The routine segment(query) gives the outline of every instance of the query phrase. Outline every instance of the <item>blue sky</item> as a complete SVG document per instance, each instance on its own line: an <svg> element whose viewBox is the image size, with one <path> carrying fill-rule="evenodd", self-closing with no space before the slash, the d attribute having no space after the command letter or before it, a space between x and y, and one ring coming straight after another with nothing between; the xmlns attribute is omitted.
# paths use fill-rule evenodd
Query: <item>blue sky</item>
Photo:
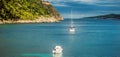
<svg viewBox="0 0 120 57"><path fill-rule="evenodd" d="M71 17L75 18L79 18L93 16L101 15L113 13L120 14L120 0L46 0L44 1L48 1L52 3L52 4L57 10L64 18L69 18L70 16L70 12L73 7L73 11L72 9L73 13L72 15L74 15Z"/></svg>

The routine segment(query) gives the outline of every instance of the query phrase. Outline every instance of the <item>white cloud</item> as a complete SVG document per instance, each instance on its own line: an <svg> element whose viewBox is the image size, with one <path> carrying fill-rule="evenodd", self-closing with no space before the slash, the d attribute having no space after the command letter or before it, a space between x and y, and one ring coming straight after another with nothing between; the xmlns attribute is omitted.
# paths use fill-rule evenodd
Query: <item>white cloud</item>
<svg viewBox="0 0 120 57"><path fill-rule="evenodd" d="M62 3L73 2L81 3L85 4L89 4L101 6L119 6L117 5L113 5L116 3L120 3L120 0L44 0L47 1L51 2L55 5L54 6L56 5L59 6L66 6L66 4L62 4ZM103 3L105 4L100 4Z"/></svg>
<svg viewBox="0 0 120 57"><path fill-rule="evenodd" d="M62 7L71 7L69 5L62 3L52 3L52 5Z"/></svg>
<svg viewBox="0 0 120 57"><path fill-rule="evenodd" d="M120 4L120 0L71 0L74 1L78 1L86 3L90 4L89 3L97 4L95 3L118 3L119 2Z"/></svg>
<svg viewBox="0 0 120 57"><path fill-rule="evenodd" d="M98 6L105 6L109 7L107 6L114 7L119 7L119 5L111 4L107 4L101 5L103 4L99 5L98 3Z"/></svg>
<svg viewBox="0 0 120 57"><path fill-rule="evenodd" d="M89 3L87 4L91 3L94 3L98 1L99 0L80 0L80 2L85 3Z"/></svg>
<svg viewBox="0 0 120 57"><path fill-rule="evenodd" d="M66 2L63 0L46 0L44 1L55 2Z"/></svg>
<svg viewBox="0 0 120 57"><path fill-rule="evenodd" d="M97 6L119 6L120 5L119 3L120 3L120 0L117 0L115 1L115 0L74 0L74 1L79 1L79 3L84 3L85 4L97 5ZM119 5L118 4L119 4Z"/></svg>
<svg viewBox="0 0 120 57"><path fill-rule="evenodd" d="M47 1L51 2L53 6L65 7L69 7L70 6L65 3L68 1L62 0L44 0Z"/></svg>
<svg viewBox="0 0 120 57"><path fill-rule="evenodd" d="M108 11L102 10L104 11L91 11L93 12L89 11L91 12L86 12L74 11L72 15L72 18L81 18L88 17L101 15L105 14L116 13L117 14L118 13L119 15L120 11ZM65 18L71 18L71 16L70 12L68 13L61 13L61 15Z"/></svg>
<svg viewBox="0 0 120 57"><path fill-rule="evenodd" d="M46 0L44 1L55 2L79 2L90 3L94 3L99 1L101 0Z"/></svg>
<svg viewBox="0 0 120 57"><path fill-rule="evenodd" d="M105 2L111 3L116 2L120 2L120 0L46 0L44 1L55 2L78 2L91 3L107 3Z"/></svg>
<svg viewBox="0 0 120 57"><path fill-rule="evenodd" d="M62 16L65 18L80 18L92 16L94 16L94 14L87 14L75 13L72 14L72 17L71 16L71 14L69 13L62 13Z"/></svg>

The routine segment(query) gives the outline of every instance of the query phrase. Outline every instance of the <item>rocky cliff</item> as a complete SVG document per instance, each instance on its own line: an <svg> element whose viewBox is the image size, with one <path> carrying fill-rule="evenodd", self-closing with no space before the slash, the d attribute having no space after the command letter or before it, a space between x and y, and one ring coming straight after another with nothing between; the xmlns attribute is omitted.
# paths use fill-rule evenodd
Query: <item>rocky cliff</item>
<svg viewBox="0 0 120 57"><path fill-rule="evenodd" d="M59 14L57 10L53 7L51 3L47 1L43 1L42 3L44 4L44 7L48 8L47 14L48 13L49 13L57 19L59 20L63 20L62 16Z"/></svg>

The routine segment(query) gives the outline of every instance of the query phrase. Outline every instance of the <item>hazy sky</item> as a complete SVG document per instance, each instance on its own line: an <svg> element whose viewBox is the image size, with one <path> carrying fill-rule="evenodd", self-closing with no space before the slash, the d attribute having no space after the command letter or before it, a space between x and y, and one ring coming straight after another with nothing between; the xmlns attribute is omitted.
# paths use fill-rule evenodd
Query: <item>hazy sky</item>
<svg viewBox="0 0 120 57"><path fill-rule="evenodd" d="M107 14L111 13L115 13L120 14L120 0L45 0L51 2L52 4L59 12L64 18L69 18L70 16L70 12L72 7L74 9L72 10L73 12L73 18L80 18L88 16L93 16Z"/></svg>

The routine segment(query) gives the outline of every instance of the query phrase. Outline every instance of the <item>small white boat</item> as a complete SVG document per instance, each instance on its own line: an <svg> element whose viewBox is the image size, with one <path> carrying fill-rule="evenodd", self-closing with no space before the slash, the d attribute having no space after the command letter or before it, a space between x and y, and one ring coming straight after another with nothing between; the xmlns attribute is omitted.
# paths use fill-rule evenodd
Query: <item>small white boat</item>
<svg viewBox="0 0 120 57"><path fill-rule="evenodd" d="M75 30L75 28L74 27L70 27L69 31L72 32L76 31Z"/></svg>
<svg viewBox="0 0 120 57"><path fill-rule="evenodd" d="M54 53L52 54L62 54L62 50L63 50L61 46L55 46L55 47L52 52Z"/></svg>

